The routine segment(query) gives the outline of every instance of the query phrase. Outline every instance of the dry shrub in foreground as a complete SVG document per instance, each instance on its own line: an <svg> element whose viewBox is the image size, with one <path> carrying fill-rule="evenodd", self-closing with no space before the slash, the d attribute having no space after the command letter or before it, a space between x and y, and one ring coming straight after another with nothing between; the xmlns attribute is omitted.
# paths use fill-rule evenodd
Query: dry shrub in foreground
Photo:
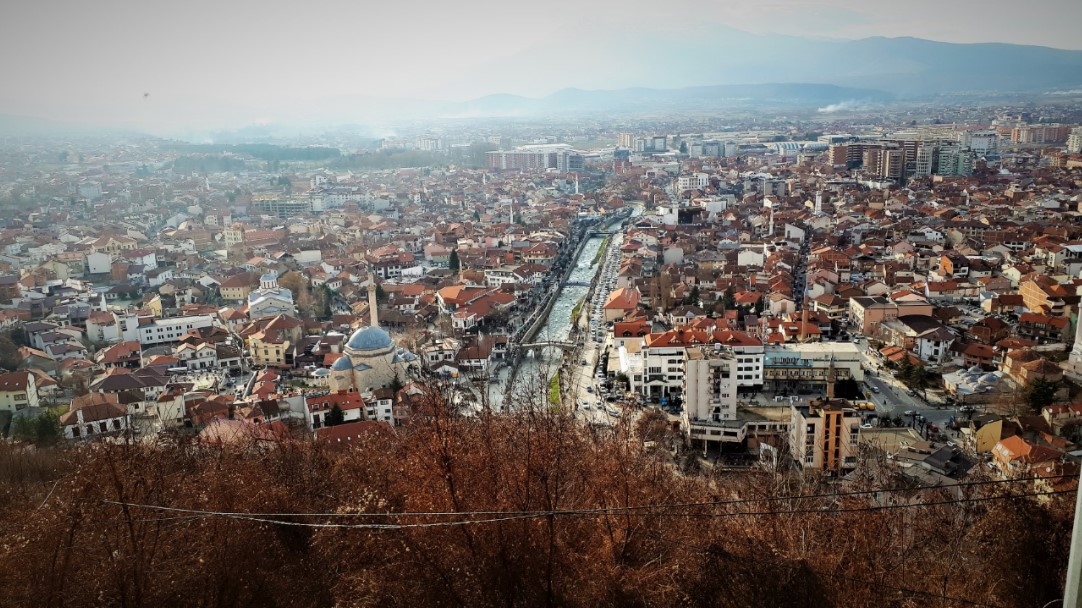
<svg viewBox="0 0 1082 608"><path fill-rule="evenodd" d="M1060 594L1074 497L1058 498L1045 506L1023 499L955 503L923 508L823 512L823 508L863 509L868 497L816 498L739 503L727 501L775 496L778 491L816 495L825 489L813 482L796 487L780 476L748 473L711 479L680 477L668 463L639 451L633 432L593 434L562 414L530 411L511 416L452 417L438 412L391 436L373 436L339 452L306 441L216 449L181 443L170 446L91 446L63 454L67 465L52 480L7 472L17 454L0 451L0 491L6 504L0 523L4 535L0 564L1 604L24 606L766 606L955 606L941 595L1001 606L1040 606ZM268 515L245 519L149 509L131 505L154 505L211 512L325 515ZM469 525L366 529L322 525L417 524L483 519ZM377 517L362 513L483 512L472 515ZM895 500L943 501L944 494L896 494ZM722 504L623 510L628 505L675 505L711 501ZM543 511L538 517L507 519L507 512Z"/></svg>

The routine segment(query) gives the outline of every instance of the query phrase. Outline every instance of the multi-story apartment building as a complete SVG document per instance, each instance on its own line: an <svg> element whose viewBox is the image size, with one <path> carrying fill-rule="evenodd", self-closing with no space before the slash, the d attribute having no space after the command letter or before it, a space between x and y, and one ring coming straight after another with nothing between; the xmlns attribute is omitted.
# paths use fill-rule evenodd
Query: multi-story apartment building
<svg viewBox="0 0 1082 608"><path fill-rule="evenodd" d="M674 329L662 333L645 335L641 341L641 346L637 357L639 365L632 365L633 372L629 374L632 390L652 398L667 396L681 391L684 385L684 358L686 350L702 347L722 347L734 357L734 380L739 388L760 388L763 382L763 344L758 338L742 332L726 331L714 332L690 329Z"/></svg>
<svg viewBox="0 0 1082 608"><path fill-rule="evenodd" d="M816 470L840 475L845 471L854 469L857 464L861 418L859 411L843 399L827 399L812 402L807 405L792 405L789 432L789 448L795 462L804 470Z"/></svg>
<svg viewBox="0 0 1082 608"><path fill-rule="evenodd" d="M1069 125L1057 124L1044 124L1040 125L1034 125L1016 126L1011 131L1010 138L1012 143L1029 144L1044 144L1063 143L1068 137L1071 132L1071 128Z"/></svg>
<svg viewBox="0 0 1082 608"><path fill-rule="evenodd" d="M948 176L968 176L973 174L974 155L971 151L964 149L957 145L939 147L934 172L937 175Z"/></svg>
<svg viewBox="0 0 1082 608"><path fill-rule="evenodd" d="M960 139L963 146L968 148L976 154L983 155L995 154L997 150L998 137L994 130L980 130L967 132L962 135Z"/></svg>
<svg viewBox="0 0 1082 608"><path fill-rule="evenodd" d="M1066 142L1066 152L1075 154L1082 153L1082 127L1074 127L1068 136Z"/></svg>
<svg viewBox="0 0 1082 608"><path fill-rule="evenodd" d="M709 184L709 175L705 173L696 173L689 175L683 175L677 178L677 191L682 192L688 190L706 188Z"/></svg>
<svg viewBox="0 0 1082 608"><path fill-rule="evenodd" d="M495 151L486 153L486 166L492 170L535 170L556 169L560 171L582 170L584 166L583 155L563 144L526 146L514 150L504 151Z"/></svg>
<svg viewBox="0 0 1082 608"><path fill-rule="evenodd" d="M310 200L281 200L274 198L275 199L257 200L253 200L252 205L252 209L263 213L285 219L307 214L313 211L313 202Z"/></svg>
<svg viewBox="0 0 1082 608"><path fill-rule="evenodd" d="M824 391L829 367L833 364L837 379L852 378L858 381L864 380L860 356L856 345L848 343L820 343L786 344L764 346L757 338L745 333L729 331L716 332L677 329L657 334L649 334L642 339L639 354L629 353L620 359L628 364L622 371L628 375L632 390L653 399L675 396L687 387L685 363L688 350L706 348L723 350L732 360L733 379L737 391L745 390L798 393Z"/></svg>
<svg viewBox="0 0 1082 608"><path fill-rule="evenodd" d="M796 464L805 470L816 470L840 475L856 467L859 448L859 437L862 420L859 410L851 406L847 400L834 398L835 369L832 365L828 371L826 398L812 401L805 405L792 405L790 413L789 438L790 452Z"/></svg>
<svg viewBox="0 0 1082 608"><path fill-rule="evenodd" d="M713 446L718 447L722 442L740 443L746 438L746 424L737 418L737 358L730 349L719 344L698 346L685 349L683 360L684 372L683 387L683 425L693 445L701 445L706 450Z"/></svg>

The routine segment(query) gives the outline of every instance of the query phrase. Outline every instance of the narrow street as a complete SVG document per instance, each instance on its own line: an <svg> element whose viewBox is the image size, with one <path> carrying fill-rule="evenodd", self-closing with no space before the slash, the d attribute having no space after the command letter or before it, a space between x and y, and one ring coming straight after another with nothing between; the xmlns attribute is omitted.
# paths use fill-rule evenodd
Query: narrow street
<svg viewBox="0 0 1082 608"><path fill-rule="evenodd" d="M925 417L928 423L937 425L943 430L951 417L959 415L956 410L937 406L933 403L927 403L920 399L909 394L909 389L893 377L892 371L882 365L882 359L869 350L867 339L862 337L859 341L860 351L865 369L865 384L879 391L871 393L871 399L876 405L876 414L881 418L889 416L902 418L907 425L913 422L912 417L904 415L907 410Z"/></svg>
<svg viewBox="0 0 1082 608"><path fill-rule="evenodd" d="M606 324L603 307L607 299L619 268L621 246L623 242L623 234L616 234L611 237L595 277L595 288L590 299L583 302L581 314L576 321L582 347L578 361L574 361L568 388L564 394L575 403L578 414L585 421L597 424L612 424L623 414L615 405L606 401L601 379L597 375L600 361L610 340L611 332Z"/></svg>

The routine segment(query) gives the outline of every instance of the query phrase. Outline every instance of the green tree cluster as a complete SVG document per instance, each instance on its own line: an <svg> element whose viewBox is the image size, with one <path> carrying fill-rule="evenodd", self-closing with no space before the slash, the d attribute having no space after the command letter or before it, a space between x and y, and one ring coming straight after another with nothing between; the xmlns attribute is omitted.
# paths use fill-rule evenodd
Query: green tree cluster
<svg viewBox="0 0 1082 608"><path fill-rule="evenodd" d="M19 346L12 339L9 335L4 334L0 334L0 365L4 370L11 371L18 369L22 362L22 358L18 351Z"/></svg>
<svg viewBox="0 0 1082 608"><path fill-rule="evenodd" d="M735 292L733 286L730 284L726 289L721 300L721 303L724 310L731 310L736 307Z"/></svg>
<svg viewBox="0 0 1082 608"><path fill-rule="evenodd" d="M291 147L268 144L198 144L173 143L163 145L162 149L188 153L201 154L230 153L240 155L247 155L257 159L269 161L317 161L337 158L341 156L341 151L337 148L322 146Z"/></svg>
<svg viewBox="0 0 1082 608"><path fill-rule="evenodd" d="M926 369L922 366L913 364L907 356L900 365L898 370L897 377L912 390L921 392L922 396L926 396L926 392L929 382L929 375Z"/></svg>
<svg viewBox="0 0 1082 608"><path fill-rule="evenodd" d="M172 170L178 173L200 173L200 174L238 171L246 169L247 164L245 160L237 157L210 155L185 155L174 159L172 163Z"/></svg>
<svg viewBox="0 0 1082 608"><path fill-rule="evenodd" d="M326 419L326 426L336 426L344 423L344 412L336 403L330 410Z"/></svg>
<svg viewBox="0 0 1082 608"><path fill-rule="evenodd" d="M38 446L47 446L54 445L61 437L59 418L55 413L50 410L46 410L36 417L24 415L20 415L13 420L11 427L11 437L16 440L32 443Z"/></svg>
<svg viewBox="0 0 1082 608"><path fill-rule="evenodd" d="M1050 381L1042 377L1038 377L1031 382L1026 388L1024 392L1024 397L1028 406L1036 413L1039 413L1044 407L1052 405L1056 400L1056 395L1059 389L1059 383Z"/></svg>
<svg viewBox="0 0 1082 608"><path fill-rule="evenodd" d="M697 306L699 302L700 296L700 292L699 288L696 284L686 293L682 300L682 304L687 305Z"/></svg>

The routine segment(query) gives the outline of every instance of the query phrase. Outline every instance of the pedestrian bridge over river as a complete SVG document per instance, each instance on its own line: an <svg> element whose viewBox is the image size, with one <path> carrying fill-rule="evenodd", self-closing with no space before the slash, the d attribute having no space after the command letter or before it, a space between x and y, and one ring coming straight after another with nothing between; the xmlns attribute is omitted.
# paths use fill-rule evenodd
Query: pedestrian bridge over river
<svg viewBox="0 0 1082 608"><path fill-rule="evenodd" d="M576 342L562 341L537 341L539 342L526 343L517 345L516 347L525 351L535 351L550 347L561 349L566 352L574 350L577 346Z"/></svg>

